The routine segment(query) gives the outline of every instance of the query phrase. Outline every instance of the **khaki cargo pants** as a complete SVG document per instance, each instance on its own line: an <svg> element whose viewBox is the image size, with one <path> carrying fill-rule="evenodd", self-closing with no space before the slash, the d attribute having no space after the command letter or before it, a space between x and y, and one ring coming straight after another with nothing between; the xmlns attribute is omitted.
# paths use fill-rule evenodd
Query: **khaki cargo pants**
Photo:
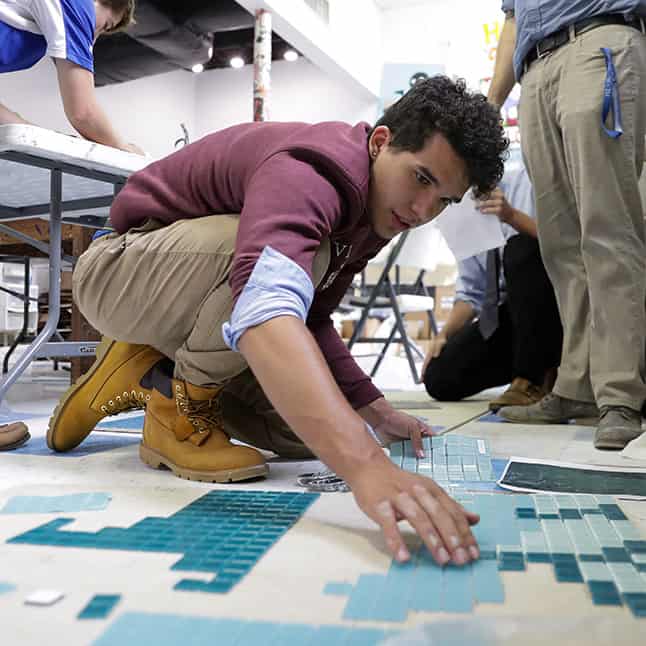
<svg viewBox="0 0 646 646"><path fill-rule="evenodd" d="M546 269L554 287L564 330L562 357L554 392L564 397L606 405L624 405L639 411L646 396L644 380L644 341L646 334L646 247L643 212L638 184L644 158L644 135L646 131L646 35L629 26L607 25L583 33L542 59L533 62L521 80L520 124L523 153L534 190L540 246ZM618 139L612 139L600 128L606 66L601 47L611 48L618 81L624 132Z"/></svg>
<svg viewBox="0 0 646 646"><path fill-rule="evenodd" d="M153 220L122 235L111 233L98 238L78 260L73 275L73 297L83 315L102 334L121 341L152 346L175 362L175 377L200 386L224 385L221 400L225 429L231 437L289 458L311 458L311 453L273 408L241 354L230 350L223 340L221 327L231 316L233 301L228 279L233 260L238 224L238 215L217 215L199 218L180 220L166 227ZM314 262L313 277L316 286L321 281L329 266L330 248L327 238L321 245Z"/></svg>

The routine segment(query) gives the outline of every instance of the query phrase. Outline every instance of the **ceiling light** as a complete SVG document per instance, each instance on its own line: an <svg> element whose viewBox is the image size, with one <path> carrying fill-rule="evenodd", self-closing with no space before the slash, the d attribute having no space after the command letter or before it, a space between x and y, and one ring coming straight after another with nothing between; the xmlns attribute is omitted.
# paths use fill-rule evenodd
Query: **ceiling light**
<svg viewBox="0 0 646 646"><path fill-rule="evenodd" d="M239 56L235 56L230 59L230 65L234 68L238 69L243 67L245 64L245 62L243 58Z"/></svg>
<svg viewBox="0 0 646 646"><path fill-rule="evenodd" d="M192 71L197 74L202 72L204 69L204 65L200 63L199 63L192 66Z"/></svg>
<svg viewBox="0 0 646 646"><path fill-rule="evenodd" d="M286 50L283 56L286 61L292 62L296 61L299 57L298 53L295 51L291 49L287 50Z"/></svg>

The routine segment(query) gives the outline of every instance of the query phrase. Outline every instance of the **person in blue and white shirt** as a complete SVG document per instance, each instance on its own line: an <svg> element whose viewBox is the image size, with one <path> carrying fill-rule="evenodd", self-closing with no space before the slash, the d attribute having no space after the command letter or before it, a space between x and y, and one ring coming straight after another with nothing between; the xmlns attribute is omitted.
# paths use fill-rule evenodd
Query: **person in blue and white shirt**
<svg viewBox="0 0 646 646"><path fill-rule="evenodd" d="M432 340L424 367L423 378L428 393L435 399L457 401L486 389L510 383L509 389L488 405L493 412L507 405L528 406L540 400L551 388L550 377L554 378L559 361L562 341L562 329L553 289L545 270L539 249L534 212L532 187L523 163L519 161L508 168L498 188L486 199L478 203L480 211L500 219L507 242L504 247L492 251L499 255L501 267L497 297L494 287L492 304L496 321L487 333L482 326L483 310L488 292L487 252L459 261L454 305L445 326Z"/></svg>
<svg viewBox="0 0 646 646"><path fill-rule="evenodd" d="M86 139L131 152L143 153L137 146L123 142L113 128L97 101L94 88L93 45L98 35L112 33L128 26L133 20L134 0L0 0L0 73L20 71L31 67L44 57L49 56L54 61L65 113L72 126ZM0 103L0 125L29 123L19 115Z"/></svg>

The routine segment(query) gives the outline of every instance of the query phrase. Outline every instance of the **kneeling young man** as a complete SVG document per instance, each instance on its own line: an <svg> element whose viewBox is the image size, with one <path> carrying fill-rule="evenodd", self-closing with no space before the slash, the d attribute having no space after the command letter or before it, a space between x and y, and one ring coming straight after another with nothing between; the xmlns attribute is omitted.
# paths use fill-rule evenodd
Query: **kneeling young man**
<svg viewBox="0 0 646 646"><path fill-rule="evenodd" d="M138 406L146 408L141 458L154 467L165 465L182 477L210 481L242 480L267 474L264 457L252 447L231 444L230 436L287 457L317 456L348 482L361 509L382 527L390 552L402 561L410 557L397 528L398 519L408 519L439 562L466 563L479 555L470 527L479 518L458 505L430 479L398 469L366 430L368 422L384 439L411 438L421 451L421 435L431 431L414 418L394 410L356 364L335 330L330 317L355 275L396 234L429 221L473 186L478 194L488 193L501 178L506 142L497 114L480 95L467 93L463 83L436 76L415 86L371 128L368 124L253 123L235 126L208 136L133 175L114 202L110 216L116 232L98 238L80 258L74 271L73 296L84 315L105 337L91 371L64 396L49 425L48 446L62 452L79 445L103 416Z"/></svg>

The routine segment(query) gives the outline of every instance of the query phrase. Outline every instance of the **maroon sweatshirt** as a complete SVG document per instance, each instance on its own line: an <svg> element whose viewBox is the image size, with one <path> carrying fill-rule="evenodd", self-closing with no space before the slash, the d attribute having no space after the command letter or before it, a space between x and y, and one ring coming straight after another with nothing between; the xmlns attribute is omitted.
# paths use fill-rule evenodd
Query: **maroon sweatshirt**
<svg viewBox="0 0 646 646"><path fill-rule="evenodd" d="M383 395L357 365L333 326L330 316L339 303L354 277L387 242L374 233L367 211L370 164L367 139L370 126L364 122L353 127L340 121L316 124L267 122L242 124L211 134L133 174L112 205L110 218L116 230L122 233L152 218L166 223L221 213L241 213L230 282L234 298L239 296L264 248L269 246L293 260L311 276L313 258L324 236L331 239L331 261L327 274L316 290L306 323L318 344L338 385L354 408L362 407Z"/></svg>

